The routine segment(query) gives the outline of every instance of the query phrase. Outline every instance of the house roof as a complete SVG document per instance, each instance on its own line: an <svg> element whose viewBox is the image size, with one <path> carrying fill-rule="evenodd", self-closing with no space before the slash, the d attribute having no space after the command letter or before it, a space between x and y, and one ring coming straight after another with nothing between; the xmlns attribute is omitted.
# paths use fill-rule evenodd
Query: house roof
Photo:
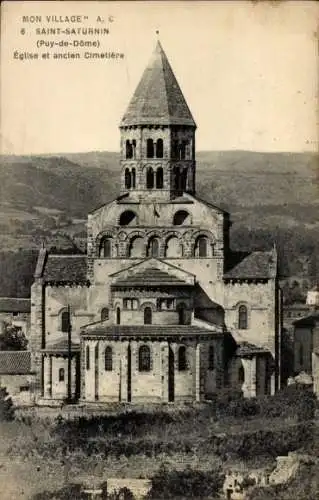
<svg viewBox="0 0 319 500"><path fill-rule="evenodd" d="M315 322L319 322L319 310L318 312L314 312L314 313L303 317L294 321L293 320L293 325L296 326L313 326L317 323Z"/></svg>
<svg viewBox="0 0 319 500"><path fill-rule="evenodd" d="M265 279L272 278L276 277L277 269L277 260L273 252L267 252L257 251L251 253L243 258L242 260L224 274L224 279Z"/></svg>
<svg viewBox="0 0 319 500"><path fill-rule="evenodd" d="M51 255L49 254L43 268L42 273L43 278L47 282L53 281L54 282L83 282L87 280L87 260L86 255Z"/></svg>
<svg viewBox="0 0 319 500"><path fill-rule="evenodd" d="M89 329L86 326L82 327L82 336L95 337L114 337L118 338L130 336L147 337L154 337L158 336L167 337L183 336L187 337L207 335L208 336L222 336L223 332L217 328L215 330L193 325L116 325L104 326L100 325Z"/></svg>
<svg viewBox="0 0 319 500"><path fill-rule="evenodd" d="M42 351L46 352L59 353L63 353L63 354L68 352L68 340L66 339L62 339L56 343L48 346ZM78 351L79 351L80 347L80 344L71 342L71 352Z"/></svg>
<svg viewBox="0 0 319 500"><path fill-rule="evenodd" d="M270 352L269 350L263 347L257 346L254 344L247 342L240 342L236 345L238 345L236 352L236 356L239 357L251 356L263 354L269 354Z"/></svg>
<svg viewBox="0 0 319 500"><path fill-rule="evenodd" d="M125 277L121 277L113 282L112 286L175 286L175 285L179 286L184 285L191 286L191 284L167 272L155 267L151 267L142 270L132 275Z"/></svg>
<svg viewBox="0 0 319 500"><path fill-rule="evenodd" d="M0 351L0 374L10 374L14 375L23 374L27 374L31 372L31 351Z"/></svg>
<svg viewBox="0 0 319 500"><path fill-rule="evenodd" d="M29 313L31 308L31 300L28 298L24 298L4 297L0 297L0 312L15 313L15 312L22 313Z"/></svg>
<svg viewBox="0 0 319 500"><path fill-rule="evenodd" d="M122 119L120 126L147 125L183 125L197 127L181 90L165 53L159 41L158 41L152 56L135 91L128 107Z"/></svg>

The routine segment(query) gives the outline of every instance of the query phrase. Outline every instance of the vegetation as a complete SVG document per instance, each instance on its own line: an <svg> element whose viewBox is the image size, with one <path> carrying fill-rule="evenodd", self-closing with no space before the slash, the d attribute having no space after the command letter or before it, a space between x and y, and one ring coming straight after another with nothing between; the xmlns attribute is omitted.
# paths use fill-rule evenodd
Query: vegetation
<svg viewBox="0 0 319 500"><path fill-rule="evenodd" d="M198 471L187 468L181 471L173 470L168 470L164 467L160 467L159 472L152 477L152 485L149 494L149 499L192 498L209 498L211 499L216 498L223 485L225 475L223 473L221 469L218 469L207 472Z"/></svg>
<svg viewBox="0 0 319 500"><path fill-rule="evenodd" d="M6 323L4 323L4 329L2 334L0 334L0 351L18 351L27 349L28 341L25 335L20 327Z"/></svg>
<svg viewBox="0 0 319 500"><path fill-rule="evenodd" d="M14 409L12 400L7 391L5 387L0 387L0 422L3 421L10 421L14 419Z"/></svg>

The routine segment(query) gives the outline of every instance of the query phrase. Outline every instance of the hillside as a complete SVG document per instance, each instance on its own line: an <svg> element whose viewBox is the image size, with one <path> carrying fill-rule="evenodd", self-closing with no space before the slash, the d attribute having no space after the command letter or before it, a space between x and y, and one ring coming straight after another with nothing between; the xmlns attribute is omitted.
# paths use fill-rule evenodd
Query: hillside
<svg viewBox="0 0 319 500"><path fill-rule="evenodd" d="M197 153L197 192L199 196L229 211L232 217L232 248L241 250L270 247L276 240L284 262L282 274L315 278L319 268L318 258L319 226L318 214L319 204L319 172L318 155L307 153L265 153L241 151L206 151ZM33 156L2 156L0 174L0 252L37 249L44 240L47 246L71 251L75 244L85 251L85 223L87 214L95 208L114 198L119 191L120 169L118 152L90 152L69 154Z"/></svg>

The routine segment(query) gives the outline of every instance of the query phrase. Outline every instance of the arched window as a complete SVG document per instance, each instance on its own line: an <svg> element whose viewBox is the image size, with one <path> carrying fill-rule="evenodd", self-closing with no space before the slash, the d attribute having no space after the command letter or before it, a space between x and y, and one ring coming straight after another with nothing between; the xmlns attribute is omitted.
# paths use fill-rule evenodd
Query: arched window
<svg viewBox="0 0 319 500"><path fill-rule="evenodd" d="M191 224L191 219L190 215L187 211L183 210L179 210L174 214L173 221L173 225L183 225L183 224L187 225Z"/></svg>
<svg viewBox="0 0 319 500"><path fill-rule="evenodd" d="M247 313L247 307L243 305L241 305L238 310L238 328L241 329L247 329L247 323L248 323L247 319L248 314Z"/></svg>
<svg viewBox="0 0 319 500"><path fill-rule="evenodd" d="M178 167L174 167L173 172L173 177L174 189L177 191L181 190L180 189L180 174L179 169Z"/></svg>
<svg viewBox="0 0 319 500"><path fill-rule="evenodd" d="M58 374L59 372L59 382L64 382L65 380L65 372L64 368L60 368Z"/></svg>
<svg viewBox="0 0 319 500"><path fill-rule="evenodd" d="M148 246L148 250L147 253L148 257L152 257L156 258L159 257L159 240L156 238L152 238L149 242Z"/></svg>
<svg viewBox="0 0 319 500"><path fill-rule="evenodd" d="M105 360L105 371L112 371L113 369L113 358L112 347L108 346L105 349L104 362Z"/></svg>
<svg viewBox="0 0 319 500"><path fill-rule="evenodd" d="M154 156L154 143L152 139L147 139L147 158L153 158Z"/></svg>
<svg viewBox="0 0 319 500"><path fill-rule="evenodd" d="M126 189L130 189L131 187L131 174L129 169L127 167L125 170L125 187Z"/></svg>
<svg viewBox="0 0 319 500"><path fill-rule="evenodd" d="M187 190L187 171L188 170L184 169L181 174L181 189L183 192Z"/></svg>
<svg viewBox="0 0 319 500"><path fill-rule="evenodd" d="M151 307L145 307L144 312L144 324L152 324L152 311Z"/></svg>
<svg viewBox="0 0 319 500"><path fill-rule="evenodd" d="M61 315L61 331L65 333L66 333L69 331L70 325L70 314L68 310L64 311L63 311Z"/></svg>
<svg viewBox="0 0 319 500"><path fill-rule="evenodd" d="M299 350L299 363L301 367L303 364L303 360L304 356L303 355L303 345L300 345Z"/></svg>
<svg viewBox="0 0 319 500"><path fill-rule="evenodd" d="M136 214L133 211L129 210L125 210L125 211L121 213L119 220L119 225L123 226L130 225L135 225L137 218Z"/></svg>
<svg viewBox="0 0 319 500"><path fill-rule="evenodd" d="M162 167L158 167L156 173L156 188L158 189L162 189L163 187L163 169Z"/></svg>
<svg viewBox="0 0 319 500"><path fill-rule="evenodd" d="M126 158L129 159L133 157L133 149L131 144L129 140L126 140Z"/></svg>
<svg viewBox="0 0 319 500"><path fill-rule="evenodd" d="M214 346L212 345L209 346L208 361L208 369L210 370L214 370L215 366L215 353Z"/></svg>
<svg viewBox="0 0 319 500"><path fill-rule="evenodd" d="M162 139L158 139L156 143L156 157L159 158L163 158L163 141Z"/></svg>
<svg viewBox="0 0 319 500"><path fill-rule="evenodd" d="M132 168L132 188L134 189L136 186L136 169L134 168Z"/></svg>
<svg viewBox="0 0 319 500"><path fill-rule="evenodd" d="M119 325L120 325L121 321L121 312L120 307L117 307L116 310L116 324Z"/></svg>
<svg viewBox="0 0 319 500"><path fill-rule="evenodd" d="M238 382L242 384L244 383L245 379L245 375L243 366L240 366L238 370Z"/></svg>
<svg viewBox="0 0 319 500"><path fill-rule="evenodd" d="M170 258L178 258L182 257L182 245L179 240L176 236L171 236L171 237L167 239L165 249L165 257Z"/></svg>
<svg viewBox="0 0 319 500"><path fill-rule="evenodd" d="M150 349L148 346L144 345L139 348L139 371L144 372L142 371L146 372L150 371L151 367L151 356Z"/></svg>
<svg viewBox="0 0 319 500"><path fill-rule="evenodd" d="M187 368L186 351L186 347L184 346L180 346L178 352L178 370L181 371L185 371Z"/></svg>
<svg viewBox="0 0 319 500"><path fill-rule="evenodd" d="M177 308L178 314L179 324L182 325L186 324L186 308L185 304L178 304Z"/></svg>
<svg viewBox="0 0 319 500"><path fill-rule="evenodd" d="M109 309L106 307L104 307L101 311L101 321L105 321L109 319Z"/></svg>
<svg viewBox="0 0 319 500"><path fill-rule="evenodd" d="M197 238L195 245L195 256L200 258L203 257L205 257L204 258L208 256L208 242L206 237L205 236L201 236Z"/></svg>
<svg viewBox="0 0 319 500"><path fill-rule="evenodd" d="M172 158L175 159L179 159L179 145L177 140L174 140L172 144Z"/></svg>
<svg viewBox="0 0 319 500"><path fill-rule="evenodd" d="M100 258L107 258L111 257L112 247L112 243L111 238L105 237L103 237L100 243L99 254Z"/></svg>
<svg viewBox="0 0 319 500"><path fill-rule="evenodd" d="M129 249L128 254L129 252L129 257L143 257L145 253L144 239L138 236L133 238L130 242Z"/></svg>
<svg viewBox="0 0 319 500"><path fill-rule="evenodd" d="M132 155L135 160L136 157L136 141L137 140L133 139L132 144Z"/></svg>
<svg viewBox="0 0 319 500"><path fill-rule="evenodd" d="M89 370L90 368L90 348L88 345L86 348L86 370Z"/></svg>
<svg viewBox="0 0 319 500"><path fill-rule="evenodd" d="M154 173L152 168L150 166L147 170L146 175L146 185L147 189L153 189L154 187Z"/></svg>

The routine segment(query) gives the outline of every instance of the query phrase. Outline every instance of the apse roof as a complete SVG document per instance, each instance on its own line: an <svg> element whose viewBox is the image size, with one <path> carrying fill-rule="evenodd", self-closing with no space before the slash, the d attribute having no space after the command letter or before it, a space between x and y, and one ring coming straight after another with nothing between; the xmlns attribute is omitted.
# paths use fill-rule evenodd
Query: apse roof
<svg viewBox="0 0 319 500"><path fill-rule="evenodd" d="M183 125L197 127L181 90L165 53L159 41L158 41L149 63L146 68L123 117L120 126L147 125Z"/></svg>
<svg viewBox="0 0 319 500"><path fill-rule="evenodd" d="M96 328L91 328L86 330L86 327L81 327L82 335L92 337L96 336L107 337L115 336L119 338L126 336L156 337L157 336L171 337L178 336L186 336L191 337L195 335L222 336L224 333L218 328L215 330L195 325L119 325L113 325L107 326L97 325Z"/></svg>

